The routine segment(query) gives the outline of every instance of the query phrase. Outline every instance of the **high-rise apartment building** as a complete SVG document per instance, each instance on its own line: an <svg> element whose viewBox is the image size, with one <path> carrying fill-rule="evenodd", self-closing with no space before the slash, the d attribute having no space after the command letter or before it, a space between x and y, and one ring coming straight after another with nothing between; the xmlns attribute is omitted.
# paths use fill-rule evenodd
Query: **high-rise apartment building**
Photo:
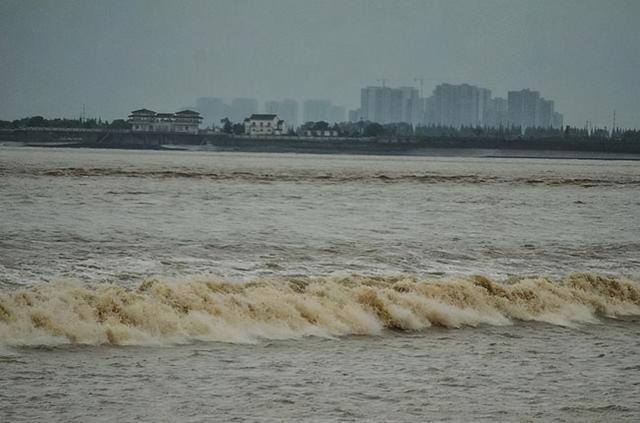
<svg viewBox="0 0 640 423"><path fill-rule="evenodd" d="M345 121L345 117L346 111L345 107L336 105L331 105L329 109L329 117L328 122L335 123L341 122Z"/></svg>
<svg viewBox="0 0 640 423"><path fill-rule="evenodd" d="M236 98L231 101L230 115L230 119L234 122L243 122L245 118L246 118L258 112L258 101L254 98Z"/></svg>
<svg viewBox="0 0 640 423"><path fill-rule="evenodd" d="M230 117L230 107L225 103L223 99L214 97L201 97L196 100L196 105L195 109L203 116L203 124L208 127L218 126L220 125L220 121L226 117Z"/></svg>
<svg viewBox="0 0 640 423"><path fill-rule="evenodd" d="M417 88L411 87L404 87L396 88L373 86L361 88L361 101L360 114L362 119L383 124L403 122L417 124L421 122L424 112L423 103L419 96Z"/></svg>
<svg viewBox="0 0 640 423"><path fill-rule="evenodd" d="M268 114L278 114L279 112L281 102L279 101L266 101L264 111Z"/></svg>
<svg viewBox="0 0 640 423"><path fill-rule="evenodd" d="M329 100L323 100L314 99L310 100L306 100L303 105L303 118L304 122L314 121L329 121L331 104Z"/></svg>
<svg viewBox="0 0 640 423"><path fill-rule="evenodd" d="M349 110L348 115L348 121L351 122L357 122L361 120L363 120L362 113L360 108L352 110Z"/></svg>
<svg viewBox="0 0 640 423"><path fill-rule="evenodd" d="M563 116L561 113L555 112L554 111L553 116L552 127L558 129L562 129L564 125Z"/></svg>
<svg viewBox="0 0 640 423"><path fill-rule="evenodd" d="M424 103L420 97L418 89L414 87L401 87L397 89L400 93L400 119L396 122L403 122L415 125L422 123L424 112Z"/></svg>
<svg viewBox="0 0 640 423"><path fill-rule="evenodd" d="M562 125L562 115L556 114L554 101L543 98L538 91L533 91L528 89L524 89L519 91L509 91L508 96L508 104L509 124L521 127L523 130L530 127L534 127L551 128L549 127L560 128Z"/></svg>
<svg viewBox="0 0 640 423"><path fill-rule="evenodd" d="M537 113L539 106L540 98L540 94L538 91L534 91L527 89L517 91L508 91L508 107L509 121L511 125L521 127L523 130L529 127L533 127L537 126Z"/></svg>
<svg viewBox="0 0 640 423"><path fill-rule="evenodd" d="M296 100L290 99L286 99L281 101L267 101L265 104L265 112L269 114L277 114L281 119L285 121L288 127L294 127L298 125L298 104Z"/></svg>
<svg viewBox="0 0 640 423"><path fill-rule="evenodd" d="M385 87L366 87L361 90L361 106L362 118L367 121L376 122L383 124L391 122L391 88Z"/></svg>
<svg viewBox="0 0 640 423"><path fill-rule="evenodd" d="M491 127L498 127L502 126L505 127L509 126L508 107L508 103L506 99L499 97L494 98L490 99L485 110L484 117L484 126Z"/></svg>
<svg viewBox="0 0 640 423"><path fill-rule="evenodd" d="M548 128L553 127L554 106L554 102L551 100L545 100L544 98L540 98L538 105L536 116L536 126L539 127Z"/></svg>
<svg viewBox="0 0 640 423"><path fill-rule="evenodd" d="M491 94L490 90L467 84L454 85L450 84L440 84L435 88L431 97L428 101L428 123L439 125L455 127L468 126L483 126L486 114L490 106Z"/></svg>

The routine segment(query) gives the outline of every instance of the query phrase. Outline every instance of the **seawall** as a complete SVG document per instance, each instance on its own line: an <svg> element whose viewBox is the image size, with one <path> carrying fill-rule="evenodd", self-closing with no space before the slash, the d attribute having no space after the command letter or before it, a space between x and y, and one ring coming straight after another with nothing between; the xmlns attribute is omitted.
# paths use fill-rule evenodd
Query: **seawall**
<svg viewBox="0 0 640 423"><path fill-rule="evenodd" d="M521 139L504 139L484 137L389 137L367 138L328 138L287 136L271 137L260 137L238 136L223 134L187 134L121 131L62 129L20 129L0 131L0 141L20 142L29 145L104 148L160 149L166 145L203 146L220 151L322 153L369 154L420 154L420 150L443 149L472 149L491 150L577 152L640 154L640 140L626 139L622 140L587 138L586 137Z"/></svg>

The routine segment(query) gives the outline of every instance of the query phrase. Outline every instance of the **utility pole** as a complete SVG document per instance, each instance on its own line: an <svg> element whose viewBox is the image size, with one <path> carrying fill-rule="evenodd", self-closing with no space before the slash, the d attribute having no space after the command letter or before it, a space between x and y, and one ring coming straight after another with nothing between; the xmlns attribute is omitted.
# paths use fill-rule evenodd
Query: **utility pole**
<svg viewBox="0 0 640 423"><path fill-rule="evenodd" d="M82 107L82 112L81 123L84 123L85 119L85 105L83 102Z"/></svg>

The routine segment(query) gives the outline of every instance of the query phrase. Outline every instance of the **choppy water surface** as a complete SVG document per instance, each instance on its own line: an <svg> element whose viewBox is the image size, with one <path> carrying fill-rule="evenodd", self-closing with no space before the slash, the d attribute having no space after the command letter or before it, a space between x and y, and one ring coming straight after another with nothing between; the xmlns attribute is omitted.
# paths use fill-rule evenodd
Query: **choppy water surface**
<svg viewBox="0 0 640 423"><path fill-rule="evenodd" d="M485 420L636 421L640 416L640 224L640 173L637 162L625 161L280 155L28 149L0 148L0 380L0 417L4 421L162 421L261 420L358 421Z"/></svg>

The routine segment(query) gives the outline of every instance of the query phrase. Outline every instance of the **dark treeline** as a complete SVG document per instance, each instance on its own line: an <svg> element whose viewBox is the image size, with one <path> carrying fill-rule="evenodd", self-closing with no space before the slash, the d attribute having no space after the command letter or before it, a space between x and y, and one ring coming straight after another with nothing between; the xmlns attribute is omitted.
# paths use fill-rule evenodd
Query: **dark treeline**
<svg viewBox="0 0 640 423"><path fill-rule="evenodd" d="M329 128L337 131L339 135L351 137L407 137L414 136L456 138L456 137L467 138L524 139L563 138L624 139L640 140L640 130L632 129L615 129L612 134L608 129L594 128L590 129L567 126L563 128L527 128L523 131L521 127L513 126L488 127L470 126L455 127L436 125L422 125L414 126L408 123L399 123L381 124L373 122L361 121L363 122L344 122L330 125L325 122L307 122L301 128Z"/></svg>
<svg viewBox="0 0 640 423"><path fill-rule="evenodd" d="M568 126L561 129L557 128L530 127L523 130L518 126L506 126L494 127L468 126L456 127L437 125L413 125L403 122L384 124L366 121L330 123L325 121L309 121L294 129L290 128L288 135L295 136L315 135L320 136L330 130L331 136L352 137L410 137L414 136L448 138L470 138L519 139L567 138L616 139L636 139L640 141L640 131L633 129L615 129L612 134L608 129L594 128L587 129ZM240 123L235 123L225 117L217 129L223 133L240 135L244 133L244 126Z"/></svg>
<svg viewBox="0 0 640 423"><path fill-rule="evenodd" d="M40 128L47 128L100 129L130 129L130 124L122 119L117 119L110 122L106 120L92 118L88 119L73 119L61 118L47 119L41 116L34 116L11 121L0 120L0 129Z"/></svg>
<svg viewBox="0 0 640 423"><path fill-rule="evenodd" d="M244 134L245 129L242 123L234 123L228 118L222 118L221 121L221 126L220 128L222 133L240 135Z"/></svg>
<svg viewBox="0 0 640 423"><path fill-rule="evenodd" d="M523 131L521 127L511 126L490 127L470 126L455 127L438 125L419 125L415 126L404 122L384 124L366 121L331 123L321 121L304 123L295 129L291 128L287 135L305 135L310 133L322 135L326 131L330 131L332 136L351 137L410 137L469 138L518 139L577 138L635 140L640 141L640 129L623 129L617 128L612 132L607 129L595 128L580 128L568 126L561 128L527 128ZM126 120L118 119L111 121L92 118L88 119L73 119L61 118L47 119L41 116L34 116L11 121L0 120L0 129L45 128L98 129L131 129L130 125ZM226 118L221 120L221 124L218 130L223 133L239 135L244 134L244 125L240 123L235 123Z"/></svg>

